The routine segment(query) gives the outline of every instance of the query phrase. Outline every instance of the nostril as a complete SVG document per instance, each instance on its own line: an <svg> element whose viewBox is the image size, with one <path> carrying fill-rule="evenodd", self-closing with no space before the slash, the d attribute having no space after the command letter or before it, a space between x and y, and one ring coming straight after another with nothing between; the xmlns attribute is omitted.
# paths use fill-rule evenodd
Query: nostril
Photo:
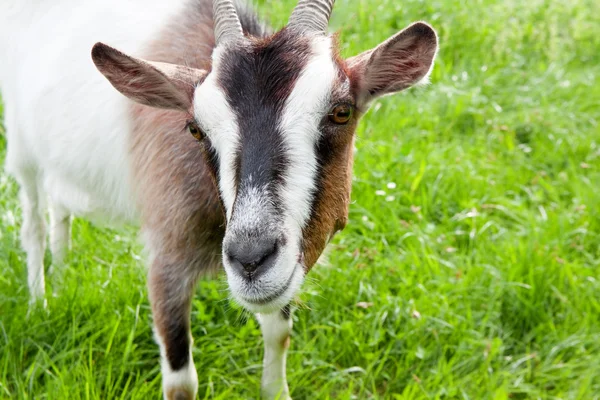
<svg viewBox="0 0 600 400"><path fill-rule="evenodd" d="M250 265L260 266L260 265L264 264L267 260L269 258L277 251L277 242L275 241L270 247L265 250L263 256L255 263L251 263Z"/></svg>
<svg viewBox="0 0 600 400"><path fill-rule="evenodd" d="M255 271L260 264L258 263L250 262L252 263L241 263L241 264L243 268L246 272L251 273Z"/></svg>
<svg viewBox="0 0 600 400"><path fill-rule="evenodd" d="M237 243L227 246L226 253L229 263L235 268L249 274L256 272L262 266L267 266L271 260L275 258L278 251L279 245L277 239L259 239L252 242L248 241L244 243Z"/></svg>

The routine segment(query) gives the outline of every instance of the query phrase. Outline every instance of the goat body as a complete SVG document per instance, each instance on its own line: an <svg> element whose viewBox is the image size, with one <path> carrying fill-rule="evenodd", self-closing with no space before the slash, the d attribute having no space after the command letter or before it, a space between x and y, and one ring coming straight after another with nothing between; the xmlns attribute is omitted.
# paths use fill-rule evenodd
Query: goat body
<svg viewBox="0 0 600 400"><path fill-rule="evenodd" d="M196 278L223 265L234 297L249 310L256 312L265 338L263 392L267 398L289 398L285 372L285 356L292 324L289 303L332 235L346 224L350 195L353 137L357 122L373 98L405 89L427 77L437 50L437 36L430 26L416 22L375 48L347 60L340 59L325 31L334 0L300 0L287 27L272 35L246 6L226 0L56 0L9 0L0 14L0 86L5 104L5 122L8 142L6 169L19 181L23 219L21 239L27 254L28 282L32 300L44 299L45 209L50 208L50 243L54 264L60 264L69 245L71 214L79 215L104 224L140 223L150 259L149 290L157 341L160 345L164 396L169 399L194 399L198 384L191 353L189 315ZM122 50L99 44L100 39Z"/></svg>
<svg viewBox="0 0 600 400"><path fill-rule="evenodd" d="M199 68L208 68L214 43L211 1L186 1L92 1L64 0L49 2L21 0L12 2L0 15L1 39L0 86L5 104L5 122L8 142L6 170L15 176L21 188L20 194L23 211L22 243L28 255L28 279L33 301L43 298L45 289L43 264L46 204L51 211L50 243L55 264L61 262L70 239L70 214L79 215L103 224L141 223L151 259L158 256L167 266L160 270L166 276L150 277L159 287L171 283L187 296L186 289L201 272L218 268L224 223L215 187L206 171L205 162L194 139L181 131L185 125L181 113L156 109L133 103L116 91L97 70L89 56L92 46L101 39L128 52L154 60L178 63ZM262 28L251 13L247 13L243 23L256 34L262 34ZM168 312L156 312L154 317L167 326ZM195 371L188 371L187 381L194 382ZM165 299L172 302L177 314L179 299ZM175 372L169 379L178 379Z"/></svg>

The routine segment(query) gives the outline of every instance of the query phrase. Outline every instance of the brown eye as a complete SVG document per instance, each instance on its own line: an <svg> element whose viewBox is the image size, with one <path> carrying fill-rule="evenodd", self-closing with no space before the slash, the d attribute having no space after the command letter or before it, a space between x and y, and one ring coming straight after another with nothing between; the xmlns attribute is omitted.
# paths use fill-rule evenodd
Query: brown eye
<svg viewBox="0 0 600 400"><path fill-rule="evenodd" d="M188 129L189 131L195 139L199 141L202 140L203 136L203 134L202 132L196 124L192 122L188 123Z"/></svg>
<svg viewBox="0 0 600 400"><path fill-rule="evenodd" d="M352 116L353 108L350 104L339 104L334 106L329 115L329 120L333 123L342 125L348 123Z"/></svg>

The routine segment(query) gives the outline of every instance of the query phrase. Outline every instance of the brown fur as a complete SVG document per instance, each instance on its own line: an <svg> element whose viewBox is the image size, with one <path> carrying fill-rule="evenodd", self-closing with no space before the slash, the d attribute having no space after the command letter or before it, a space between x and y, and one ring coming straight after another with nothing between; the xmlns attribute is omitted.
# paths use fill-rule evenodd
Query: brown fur
<svg viewBox="0 0 600 400"><path fill-rule="evenodd" d="M321 185L321 190L318 194L318 199L310 219L303 231L303 248L306 272L308 272L316 262L330 239L336 232L342 230L347 222L350 199L352 175L354 132L356 120L347 126L341 133L337 132L331 160L323 168Z"/></svg>
<svg viewBox="0 0 600 400"><path fill-rule="evenodd" d="M191 393L185 390L181 389L177 389L169 390L167 393L167 400L192 400L194 397L193 393Z"/></svg>
<svg viewBox="0 0 600 400"><path fill-rule="evenodd" d="M323 139L319 147L324 154L319 155L322 170L320 174L321 178L318 187L316 196L317 200L313 206L311 217L303 231L303 255L306 272L310 271L321 255L328 242L336 232L341 231L347 223L351 192L354 142L354 134L361 112L357 107L350 121L345 125L333 125L325 121L323 128ZM351 98L344 88L344 83L348 80L350 71L346 62L339 56L338 36L335 35L332 42L333 50L333 61L337 64L338 76L338 81L332 94L333 103L343 102L356 104L352 82L350 80Z"/></svg>
<svg viewBox="0 0 600 400"><path fill-rule="evenodd" d="M291 339L289 335L282 340L281 345L284 350L286 350L290 347L291 341Z"/></svg>
<svg viewBox="0 0 600 400"><path fill-rule="evenodd" d="M142 227L152 261L148 282L154 320L157 332L164 342L168 359L172 366L180 362L186 362L189 349L189 315L194 286L199 275L209 271L215 271L220 267L222 242L225 222L216 188L206 165L200 145L185 128L187 122L191 117L191 113L157 109L135 103L131 105L132 124L131 151L133 163L135 190L141 212ZM149 60L186 65L191 68L208 69L214 40L211 17L212 9L188 11L161 35L161 40L151 44L143 57ZM168 399L183 399L192 398L175 387Z"/></svg>

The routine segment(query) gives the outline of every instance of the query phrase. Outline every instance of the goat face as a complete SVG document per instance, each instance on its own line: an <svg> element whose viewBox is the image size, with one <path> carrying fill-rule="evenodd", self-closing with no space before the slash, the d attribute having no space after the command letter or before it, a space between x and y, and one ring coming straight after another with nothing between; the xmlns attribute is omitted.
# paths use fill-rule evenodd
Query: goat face
<svg viewBox="0 0 600 400"><path fill-rule="evenodd" d="M194 103L195 120L209 159L215 160L211 165L218 184L228 223L223 248L223 259L230 287L236 298L248 308L255 310L284 306L298 289L305 273L315 261L333 231L344 225L350 189L350 161L352 153L352 139L356 118L354 114L355 102L348 77L334 55L331 40L327 37L306 37L285 29L266 40L245 40L229 46L218 47L213 54L212 71L195 92Z"/></svg>
<svg viewBox="0 0 600 400"><path fill-rule="evenodd" d="M235 299L251 311L268 312L285 306L298 291L305 275L317 260L330 238L346 224L350 196L353 138L358 118L364 113L373 98L402 90L422 80L430 71L437 48L437 37L432 28L422 22L414 24L373 49L347 60L338 58L335 40L323 33L312 31L305 26L289 26L269 38L251 38L243 36L239 27L222 28L216 21L217 44L213 53L212 69L208 72L168 64L147 62L127 56L103 44L96 44L92 53L95 64L117 89L135 101L155 107L178 109L190 115L189 130L198 139L218 188L227 223L223 249L223 262L231 291Z"/></svg>

